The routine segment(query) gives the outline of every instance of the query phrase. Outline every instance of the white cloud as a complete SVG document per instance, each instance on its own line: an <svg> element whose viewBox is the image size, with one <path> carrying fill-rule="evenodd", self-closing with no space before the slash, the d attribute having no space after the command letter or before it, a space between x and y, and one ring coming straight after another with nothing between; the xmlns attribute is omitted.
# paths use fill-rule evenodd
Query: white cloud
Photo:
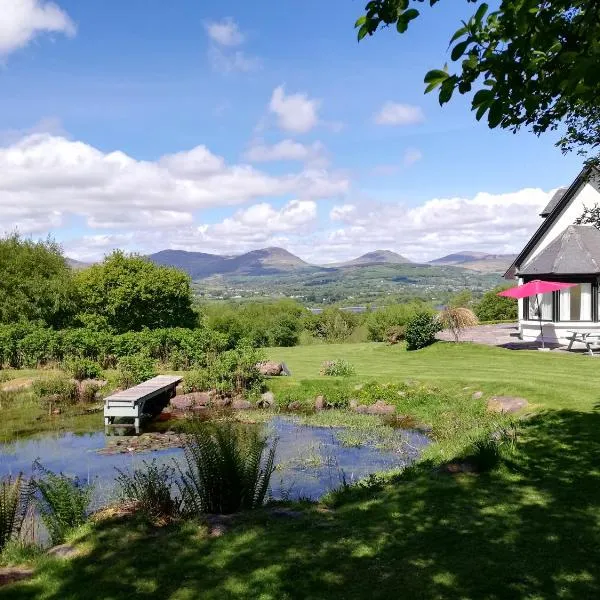
<svg viewBox="0 0 600 600"><path fill-rule="evenodd" d="M76 32L76 26L66 12L55 3L42 0L2 0L1 4L0 29L0 59L4 59L13 52L26 46L37 36L44 33L58 33L73 37Z"/></svg>
<svg viewBox="0 0 600 600"><path fill-rule="evenodd" d="M210 41L208 53L209 60L214 70L226 74L234 72L249 72L261 68L261 60L257 57L248 55L245 51L236 48L246 43L246 37L232 18L228 17L220 21L213 21L205 24L205 28Z"/></svg>
<svg viewBox="0 0 600 600"><path fill-rule="evenodd" d="M204 146L162 157L156 161L139 161L119 151L105 153L85 143L49 134L34 134L0 148L0 228L10 231L16 227L25 232L41 232L58 227L70 216L82 217L90 228L170 228L192 224L194 212L203 209L243 204L258 200L283 198L293 195L309 200L340 197L349 190L349 180L341 174L313 168L273 176L243 164L227 165L224 159L213 154Z"/></svg>
<svg viewBox="0 0 600 600"><path fill-rule="evenodd" d="M250 162L294 161L299 161L318 166L326 166L328 162L324 145L318 141L311 144L305 144L289 139L285 139L273 145L268 145L260 142L256 142L244 153L244 158Z"/></svg>
<svg viewBox="0 0 600 600"><path fill-rule="evenodd" d="M422 152L415 148L408 148L404 153L403 158L403 162L404 166L410 166L422 160L423 156Z"/></svg>
<svg viewBox="0 0 600 600"><path fill-rule="evenodd" d="M224 46L238 46L245 42L245 37L240 30L238 25L230 16L220 21L212 21L205 24L206 31L210 39L217 44Z"/></svg>
<svg viewBox="0 0 600 600"><path fill-rule="evenodd" d="M279 86L273 92L269 106L270 111L276 115L278 124L280 128L286 131L297 133L306 133L315 127L319 121L318 116L318 111L320 104L320 100L310 99L306 93L291 94L287 95L283 86Z"/></svg>
<svg viewBox="0 0 600 600"><path fill-rule="evenodd" d="M373 117L374 122L379 125L394 125L403 126L421 123L426 119L422 109L417 106L406 104L390 102L386 102L380 110Z"/></svg>
<svg viewBox="0 0 600 600"><path fill-rule="evenodd" d="M429 260L451 252L462 250L477 250L493 253L512 253L520 250L540 223L538 214L553 192L545 192L539 189L524 189L517 192L504 194L479 193L473 198L455 198L433 199L415 207L408 207L401 203L385 203L345 204L334 206L330 213L331 220L341 224L339 228L329 232L322 246L330 248L332 253L372 249L376 247L390 247L416 260Z"/></svg>

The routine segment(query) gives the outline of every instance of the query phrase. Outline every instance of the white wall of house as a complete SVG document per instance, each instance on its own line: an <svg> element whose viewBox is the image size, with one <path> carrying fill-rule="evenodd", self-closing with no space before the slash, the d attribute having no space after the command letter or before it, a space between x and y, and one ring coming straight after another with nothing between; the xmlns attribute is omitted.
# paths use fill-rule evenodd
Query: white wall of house
<svg viewBox="0 0 600 600"><path fill-rule="evenodd" d="M538 243L522 267L524 267L543 250L569 226L573 224L582 214L585 207L593 207L595 203L600 203L600 193L597 192L592 185L586 183L575 196L567 207L565 207L554 223Z"/></svg>
<svg viewBox="0 0 600 600"><path fill-rule="evenodd" d="M556 344L567 345L570 341L566 338L571 335L569 331L600 333L600 323L592 323L588 321L570 321L568 322L543 322L542 325L544 342L548 344ZM520 320L521 338L525 341L534 341L541 342L542 340L540 329L540 325L538 320ZM572 348L579 349L584 349L585 345L576 343Z"/></svg>

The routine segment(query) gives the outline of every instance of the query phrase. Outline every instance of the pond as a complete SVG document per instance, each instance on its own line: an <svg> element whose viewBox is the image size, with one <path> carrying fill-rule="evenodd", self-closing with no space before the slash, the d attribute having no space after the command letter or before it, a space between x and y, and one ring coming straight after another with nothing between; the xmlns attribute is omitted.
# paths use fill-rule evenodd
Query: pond
<svg viewBox="0 0 600 600"><path fill-rule="evenodd" d="M276 463L278 467L271 478L271 494L274 499L317 499L325 493L340 486L344 482L351 483L372 473L399 468L414 461L430 440L425 434L415 431L380 427L380 432L338 427L319 427L303 425L293 418L277 416L264 425L270 437L277 440ZM116 468L127 470L142 466L143 461L155 459L162 464L182 459L183 451L177 447L155 451L117 454L99 454L111 441L102 431L88 434L51 433L0 445L0 477L21 472L29 475L34 461L39 459L45 468L55 472L61 472L95 484L94 509L106 504L114 498Z"/></svg>

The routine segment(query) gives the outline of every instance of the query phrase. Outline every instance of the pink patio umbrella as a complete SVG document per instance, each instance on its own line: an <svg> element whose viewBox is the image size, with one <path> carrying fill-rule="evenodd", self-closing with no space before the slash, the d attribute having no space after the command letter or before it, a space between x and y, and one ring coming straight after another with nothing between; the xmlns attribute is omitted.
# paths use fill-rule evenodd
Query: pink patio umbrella
<svg viewBox="0 0 600 600"><path fill-rule="evenodd" d="M538 295L570 288L579 284L546 281L538 280L534 280L525 284L514 287L498 293L497 296L509 297L517 299L521 299L527 297L535 296L537 303L537 312L539 320L542 343L542 348L544 348L543 326L541 316L541 311L539 299Z"/></svg>

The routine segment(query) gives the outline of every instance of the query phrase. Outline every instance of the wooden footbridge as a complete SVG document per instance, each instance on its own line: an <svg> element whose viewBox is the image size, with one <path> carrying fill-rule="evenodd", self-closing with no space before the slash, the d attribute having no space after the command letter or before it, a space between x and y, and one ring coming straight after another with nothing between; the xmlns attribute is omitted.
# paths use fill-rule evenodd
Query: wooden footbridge
<svg viewBox="0 0 600 600"><path fill-rule="evenodd" d="M182 377L161 375L153 378L126 390L118 392L104 399L104 418L105 428L112 427L135 427L136 434L140 432L140 423L142 416L156 417L168 404L171 398L175 397L177 384L182 381ZM115 423L115 418L124 418L133 419L133 423Z"/></svg>

